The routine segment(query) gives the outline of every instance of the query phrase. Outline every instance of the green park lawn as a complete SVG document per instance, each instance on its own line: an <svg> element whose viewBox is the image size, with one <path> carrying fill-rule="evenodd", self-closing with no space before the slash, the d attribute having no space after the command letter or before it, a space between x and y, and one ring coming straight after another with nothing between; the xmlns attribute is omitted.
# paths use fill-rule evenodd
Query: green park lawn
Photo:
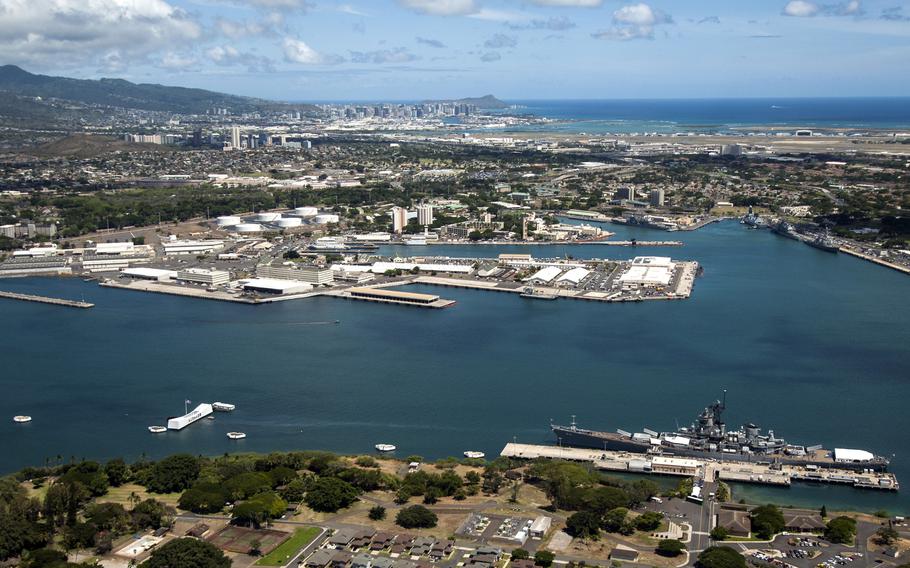
<svg viewBox="0 0 910 568"><path fill-rule="evenodd" d="M256 564L260 566L284 566L303 548L312 542L320 533L320 529L316 527L308 527L306 528L297 529L291 537L268 554L261 558Z"/></svg>

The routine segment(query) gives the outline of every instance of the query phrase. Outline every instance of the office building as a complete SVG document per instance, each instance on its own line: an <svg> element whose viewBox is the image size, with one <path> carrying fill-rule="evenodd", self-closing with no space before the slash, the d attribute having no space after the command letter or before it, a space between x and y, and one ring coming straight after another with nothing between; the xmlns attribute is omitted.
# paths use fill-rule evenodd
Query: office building
<svg viewBox="0 0 910 568"><path fill-rule="evenodd" d="M401 234L406 226L407 224L407 209L397 206L392 208L391 212L393 232L397 234Z"/></svg>
<svg viewBox="0 0 910 568"><path fill-rule="evenodd" d="M189 268L177 272L177 280L182 281L208 285L212 286L228 284L230 280L230 275L227 271L199 268Z"/></svg>
<svg viewBox="0 0 910 568"><path fill-rule="evenodd" d="M660 207L664 206L665 200L665 191L662 189L654 189L650 191L650 206Z"/></svg>
<svg viewBox="0 0 910 568"><path fill-rule="evenodd" d="M239 126L231 126L231 145L233 149L238 150L241 148L241 137L240 130Z"/></svg>
<svg viewBox="0 0 910 568"><path fill-rule="evenodd" d="M417 205L417 211L418 221L421 226L427 226L432 225L434 221L433 212L433 205Z"/></svg>

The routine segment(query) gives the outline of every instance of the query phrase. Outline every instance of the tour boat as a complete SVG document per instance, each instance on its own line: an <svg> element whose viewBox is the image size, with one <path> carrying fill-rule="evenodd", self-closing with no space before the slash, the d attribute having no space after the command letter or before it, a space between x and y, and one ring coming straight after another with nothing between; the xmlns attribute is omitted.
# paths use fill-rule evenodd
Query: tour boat
<svg viewBox="0 0 910 568"><path fill-rule="evenodd" d="M167 431L167 428L163 426L149 426L148 429L151 433L157 434L159 433L163 433Z"/></svg>
<svg viewBox="0 0 910 568"><path fill-rule="evenodd" d="M391 452L397 449L395 445L389 444L383 444L381 443L374 446L377 451L382 452Z"/></svg>
<svg viewBox="0 0 910 568"><path fill-rule="evenodd" d="M228 432L227 435L228 438L234 440L244 439L246 436L246 434L242 432Z"/></svg>
<svg viewBox="0 0 910 568"><path fill-rule="evenodd" d="M473 459L480 459L485 457L485 453L484 452L476 451L466 451L463 453L466 458Z"/></svg>
<svg viewBox="0 0 910 568"><path fill-rule="evenodd" d="M32 417L31 416L23 415L18 415L13 417L13 421L17 423L27 423L32 421Z"/></svg>
<svg viewBox="0 0 910 568"><path fill-rule="evenodd" d="M213 410L223 412L229 412L235 410L236 406L234 404L219 402L213 402L212 405Z"/></svg>

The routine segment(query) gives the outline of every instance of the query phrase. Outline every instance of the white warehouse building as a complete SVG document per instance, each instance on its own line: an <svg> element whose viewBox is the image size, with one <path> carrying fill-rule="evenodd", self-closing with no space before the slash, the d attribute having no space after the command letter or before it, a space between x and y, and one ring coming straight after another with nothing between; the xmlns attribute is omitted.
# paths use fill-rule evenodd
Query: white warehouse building
<svg viewBox="0 0 910 568"><path fill-rule="evenodd" d="M189 268L177 272L177 279L181 281L190 282L214 286L226 284L230 282L230 273L226 271L200 268Z"/></svg>
<svg viewBox="0 0 910 568"><path fill-rule="evenodd" d="M630 267L619 277L619 281L624 288L640 287L645 286L649 287L666 286L670 283L675 265L669 257L634 257Z"/></svg>
<svg viewBox="0 0 910 568"><path fill-rule="evenodd" d="M526 282L541 284L547 284L551 282L560 275L564 271L560 268L555 266L548 266L539 270L533 275L526 279Z"/></svg>
<svg viewBox="0 0 910 568"><path fill-rule="evenodd" d="M556 283L558 285L576 286L590 274L590 270L583 268L577 267L573 268L557 278Z"/></svg>

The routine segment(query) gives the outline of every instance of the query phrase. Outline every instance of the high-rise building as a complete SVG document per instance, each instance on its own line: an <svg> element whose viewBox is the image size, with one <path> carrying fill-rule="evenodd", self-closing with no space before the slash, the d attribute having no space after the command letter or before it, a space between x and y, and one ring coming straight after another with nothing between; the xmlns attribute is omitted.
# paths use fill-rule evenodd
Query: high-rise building
<svg viewBox="0 0 910 568"><path fill-rule="evenodd" d="M237 150L241 149L241 141L240 126L231 126L231 144L233 149Z"/></svg>
<svg viewBox="0 0 910 568"><path fill-rule="evenodd" d="M659 207L664 206L665 200L665 193L663 189L652 189L650 192L650 205L652 206Z"/></svg>
<svg viewBox="0 0 910 568"><path fill-rule="evenodd" d="M432 225L434 221L433 212L433 205L423 204L425 205L418 205L417 208L418 223L422 226L427 226Z"/></svg>
<svg viewBox="0 0 910 568"><path fill-rule="evenodd" d="M391 212L393 231L398 234L402 233L407 223L407 211L405 208L396 206L392 208Z"/></svg>

